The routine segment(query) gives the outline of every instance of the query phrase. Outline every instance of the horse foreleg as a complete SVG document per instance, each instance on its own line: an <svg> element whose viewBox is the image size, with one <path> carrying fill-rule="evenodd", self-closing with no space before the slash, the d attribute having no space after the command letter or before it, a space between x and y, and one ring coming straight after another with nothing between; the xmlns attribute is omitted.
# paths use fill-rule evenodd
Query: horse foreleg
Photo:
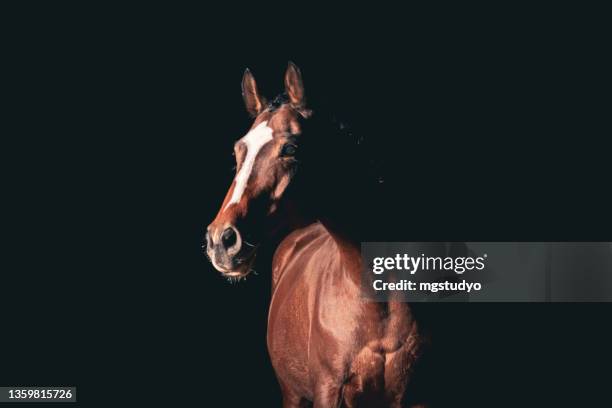
<svg viewBox="0 0 612 408"><path fill-rule="evenodd" d="M342 389L341 385L336 384L331 381L320 381L317 385L315 389L314 400L313 408L336 408L340 407L342 400Z"/></svg>
<svg viewBox="0 0 612 408"><path fill-rule="evenodd" d="M288 387L280 381L281 391L283 400L282 405L283 408L306 408L311 407L310 402L306 400L296 393L294 392Z"/></svg>

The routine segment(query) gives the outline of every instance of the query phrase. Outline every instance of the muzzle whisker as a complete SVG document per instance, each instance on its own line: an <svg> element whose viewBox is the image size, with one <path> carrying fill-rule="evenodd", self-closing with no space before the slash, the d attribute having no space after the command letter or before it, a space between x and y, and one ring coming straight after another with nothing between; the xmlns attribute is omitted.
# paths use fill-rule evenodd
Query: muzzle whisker
<svg viewBox="0 0 612 408"><path fill-rule="evenodd" d="M243 242L248 245L252 247L256 247L257 246L253 244L244 239L243 238Z"/></svg>

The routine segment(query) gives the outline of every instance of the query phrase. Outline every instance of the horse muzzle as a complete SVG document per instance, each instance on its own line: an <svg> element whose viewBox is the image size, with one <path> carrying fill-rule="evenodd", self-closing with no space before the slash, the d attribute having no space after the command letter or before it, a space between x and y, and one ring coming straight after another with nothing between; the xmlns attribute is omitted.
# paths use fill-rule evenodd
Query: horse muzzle
<svg viewBox="0 0 612 408"><path fill-rule="evenodd" d="M224 276L238 278L246 276L250 271L255 258L256 248L250 244L244 242L239 231L233 225L226 225L222 228L215 228L212 224L208 228L206 235L206 251L207 255L215 269L222 273Z"/></svg>

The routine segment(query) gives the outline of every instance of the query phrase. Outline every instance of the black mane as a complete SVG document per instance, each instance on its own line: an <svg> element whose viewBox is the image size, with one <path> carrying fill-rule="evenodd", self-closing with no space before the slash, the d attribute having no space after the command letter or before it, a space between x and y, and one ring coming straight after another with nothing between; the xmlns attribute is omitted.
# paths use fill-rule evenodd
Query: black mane
<svg viewBox="0 0 612 408"><path fill-rule="evenodd" d="M299 142L298 153L299 165L296 177L300 179L295 191L300 197L300 202L305 204L317 215L324 216L335 221L339 226L353 237L366 238L360 231L355 231L355 227L370 229L367 225L371 218L367 215L378 210L371 207L371 197L382 194L384 178L381 163L376 157L376 149L370 144L368 139L331 111L322 107L312 106L313 116L303 121L303 137ZM280 94L268 104L268 109L277 109L283 104L289 102L286 94Z"/></svg>

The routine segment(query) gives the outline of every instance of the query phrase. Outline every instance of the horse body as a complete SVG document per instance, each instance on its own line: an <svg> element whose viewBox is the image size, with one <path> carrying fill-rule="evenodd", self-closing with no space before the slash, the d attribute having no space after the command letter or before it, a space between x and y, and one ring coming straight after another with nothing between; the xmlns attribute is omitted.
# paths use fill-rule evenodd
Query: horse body
<svg viewBox="0 0 612 408"><path fill-rule="evenodd" d="M296 66L290 63L285 76L286 96L269 104L258 91L253 75L246 70L242 85L245 105L255 120L247 134L235 143L236 174L217 215L206 231L206 252L214 267L228 279L239 280L250 273L258 247L264 240L280 242L272 261L273 292L269 313L267 339L270 356L282 390L284 407L297 407L313 403L314 407L401 406L421 344L418 328L408 305L400 302L377 303L364 300L360 293L361 258L359 249L337 218L316 205L307 212L303 205L313 201L303 197L319 197L318 204L351 202L344 194L352 170L345 165L346 147L342 141L338 149L333 149L333 135L311 118L312 111L306 108L301 74ZM300 155L298 145L305 149L306 156ZM303 188L301 198L296 183Z"/></svg>
<svg viewBox="0 0 612 408"><path fill-rule="evenodd" d="M400 406L420 344L417 327L406 304L398 302L383 303L365 302L360 293L360 257L358 249L331 232L320 221L293 232L281 242L273 258L273 290L268 323L268 346L273 365L282 388L285 407L296 407L307 401L314 401L314 407L359 406Z"/></svg>

